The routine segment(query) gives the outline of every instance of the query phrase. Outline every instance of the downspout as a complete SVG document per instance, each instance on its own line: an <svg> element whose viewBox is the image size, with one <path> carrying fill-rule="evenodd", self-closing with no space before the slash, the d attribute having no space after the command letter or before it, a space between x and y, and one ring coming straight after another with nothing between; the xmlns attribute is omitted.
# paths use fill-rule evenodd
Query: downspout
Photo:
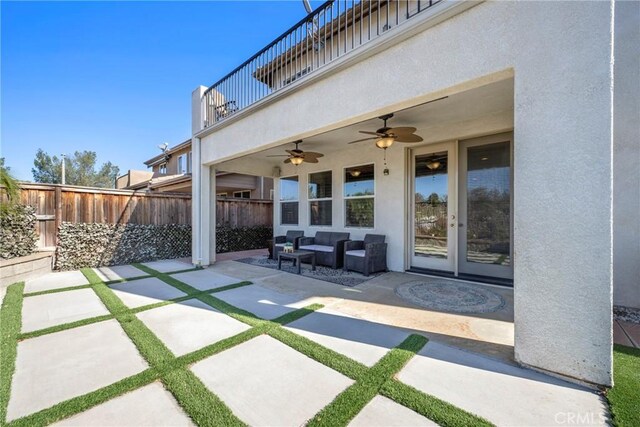
<svg viewBox="0 0 640 427"><path fill-rule="evenodd" d="M202 203L201 184L202 176L201 153L201 138L193 138L192 143L192 147L194 162L197 166L195 177L193 181L193 193L192 198L193 204L192 208L195 215L194 222L197 231L194 235L194 246L196 250L196 266L202 266L202 245L201 241L202 225L202 213L201 209Z"/></svg>

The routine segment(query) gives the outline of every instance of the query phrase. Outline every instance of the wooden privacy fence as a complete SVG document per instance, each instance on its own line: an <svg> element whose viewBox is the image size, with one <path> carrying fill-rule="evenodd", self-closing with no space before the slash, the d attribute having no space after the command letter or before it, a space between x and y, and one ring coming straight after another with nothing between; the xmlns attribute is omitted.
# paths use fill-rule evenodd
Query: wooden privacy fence
<svg viewBox="0 0 640 427"><path fill-rule="evenodd" d="M56 234L61 222L81 223L142 224L164 225L169 224L191 224L191 195L175 193L149 193L130 190L120 190L46 184L21 184L21 203L35 207L38 221L37 228L40 248L52 248L56 246Z"/></svg>
<svg viewBox="0 0 640 427"><path fill-rule="evenodd" d="M216 204L216 227L224 226L234 228L246 227L263 226L271 227L273 220L273 202L269 200L243 199L226 199L219 198Z"/></svg>
<svg viewBox="0 0 640 427"><path fill-rule="evenodd" d="M57 231L61 222L82 223L136 224L155 225L180 224L191 225L191 195L179 193L160 193L57 185L53 184L21 184L21 203L31 205L36 209L37 218L38 248L55 248ZM218 199L216 203L217 225L232 228L264 226L272 227L273 218L273 203L269 200L241 199Z"/></svg>

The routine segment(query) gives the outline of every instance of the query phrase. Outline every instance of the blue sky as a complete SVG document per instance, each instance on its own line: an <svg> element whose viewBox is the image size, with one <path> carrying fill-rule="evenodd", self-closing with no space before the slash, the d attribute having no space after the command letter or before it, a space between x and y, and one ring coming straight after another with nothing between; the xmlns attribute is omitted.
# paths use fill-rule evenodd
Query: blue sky
<svg viewBox="0 0 640 427"><path fill-rule="evenodd" d="M1 155L18 178L32 181L31 168L38 147L51 154L70 154L77 150L92 150L98 153L98 164L111 160L124 172L129 169L144 169L143 161L159 153L157 145L164 142L174 145L190 137L190 95L197 85L211 85L305 16L302 0L290 1L161 2L1 2ZM311 1L312 7L318 7L322 1Z"/></svg>

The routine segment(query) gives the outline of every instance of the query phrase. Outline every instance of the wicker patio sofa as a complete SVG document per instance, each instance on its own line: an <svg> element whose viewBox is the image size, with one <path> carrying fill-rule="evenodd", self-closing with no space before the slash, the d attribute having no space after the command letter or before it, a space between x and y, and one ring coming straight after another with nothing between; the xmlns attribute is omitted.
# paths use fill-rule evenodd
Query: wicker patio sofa
<svg viewBox="0 0 640 427"><path fill-rule="evenodd" d="M328 266L335 269L342 267L344 255L344 244L349 240L349 233L337 232L328 232L318 231L314 237L301 237L299 240L299 249L315 252L316 258L316 263L320 265Z"/></svg>
<svg viewBox="0 0 640 427"><path fill-rule="evenodd" d="M366 276L372 273L383 271L387 271L387 246L384 235L366 234L364 240L356 241L349 241L344 243L344 258L343 267L345 271L351 270L360 272Z"/></svg>

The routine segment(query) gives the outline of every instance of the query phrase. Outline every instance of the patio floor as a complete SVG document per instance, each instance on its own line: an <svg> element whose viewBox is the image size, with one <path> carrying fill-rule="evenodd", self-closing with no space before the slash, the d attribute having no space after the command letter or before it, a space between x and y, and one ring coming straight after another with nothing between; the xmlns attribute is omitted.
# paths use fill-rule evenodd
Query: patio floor
<svg viewBox="0 0 640 427"><path fill-rule="evenodd" d="M58 273L8 288L2 308L4 373L15 359L15 372L0 376L0 415L11 425L214 425L244 423L252 425L469 425L549 425L566 423L566 414L588 414L595 425L607 423L607 411L600 394L511 364L498 349L496 357L487 357L495 348L508 347L508 333L482 347L479 339L510 324L510 308L484 315L444 317L446 313L417 316L421 309L393 296L393 284L401 284L405 275L391 272L352 288L226 260L206 270L184 271L190 267L175 260L93 271ZM480 348L484 354L459 348ZM444 340L447 331L459 334ZM434 326L440 320L449 326Z"/></svg>

